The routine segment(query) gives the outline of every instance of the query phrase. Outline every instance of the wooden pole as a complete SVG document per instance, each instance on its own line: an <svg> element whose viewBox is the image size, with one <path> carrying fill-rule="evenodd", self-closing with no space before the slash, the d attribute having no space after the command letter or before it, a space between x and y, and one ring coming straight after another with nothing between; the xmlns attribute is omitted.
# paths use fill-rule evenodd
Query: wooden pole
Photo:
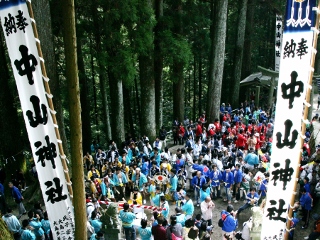
<svg viewBox="0 0 320 240"><path fill-rule="evenodd" d="M289 235L291 223L292 218L293 208L292 208L295 202L295 197L296 195L297 185L300 173L300 164L299 164L296 170L296 174L294 183L294 187L295 191L292 194L289 210L288 215L288 220L286 225L286 229L285 238L287 240ZM314 31L313 38L313 49L311 59L311 65L312 69L314 67L316 52L317 47L318 33L317 31ZM313 76L313 71L310 70L309 77L307 85L306 99L306 103L310 104L310 97L312 88ZM319 28L319 19L320 1L318 4L316 23L314 28L317 29ZM308 120L308 105L307 107L305 103L304 110L303 120ZM304 137L305 134L306 128L306 122L302 121L302 128L301 133ZM303 148L304 140L305 139L300 138L300 141L301 149ZM299 158L301 162L302 152L302 151L301 150Z"/></svg>
<svg viewBox="0 0 320 240"><path fill-rule="evenodd" d="M66 77L67 81L70 125L70 139L72 163L73 181L74 201L73 201L75 217L75 228L74 239L79 240L87 240L87 217L85 199L85 191L84 178L83 163L82 140L82 126L81 115L80 94L80 90L78 74L78 66L77 51L75 9L74 0L62 0L60 9L63 13L63 31L64 47L66 67Z"/></svg>
<svg viewBox="0 0 320 240"><path fill-rule="evenodd" d="M47 99L51 114L55 128L55 133L57 138L59 150L60 152L60 157L62 164L69 193L71 200L73 200L73 192L69 175L69 172L68 167L66 163L66 157L64 152L62 143L60 135L56 118L56 113L54 109L51 92L50 89L48 81L49 81L46 70L43 58L43 56L40 44L38 33L36 26L36 21L35 23L33 11L30 0L28 0L27 5L32 24L32 26L34 34L36 40L36 44L39 56L41 61L40 62L41 69L43 77L43 81L46 93L47 93Z"/></svg>

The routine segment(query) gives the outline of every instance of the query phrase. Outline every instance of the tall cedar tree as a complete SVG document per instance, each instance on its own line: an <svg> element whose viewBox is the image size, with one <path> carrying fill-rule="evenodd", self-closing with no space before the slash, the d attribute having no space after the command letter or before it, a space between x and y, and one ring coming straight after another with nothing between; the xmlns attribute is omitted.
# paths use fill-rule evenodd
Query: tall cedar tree
<svg viewBox="0 0 320 240"><path fill-rule="evenodd" d="M145 134L149 137L150 141L155 140L156 134L155 109L155 85L153 63L153 46L152 42L153 36L153 25L152 17L153 19L152 8L152 0L141 0L140 3L139 12L140 20L137 25L137 28L140 33L144 32L144 46L139 46L138 51L140 53L139 58L140 87L141 89L141 122L140 124L141 134Z"/></svg>
<svg viewBox="0 0 320 240"><path fill-rule="evenodd" d="M183 74L184 67L184 63L180 56L173 56L172 76L173 80L173 117L178 119L178 120L182 122L184 118L184 100L185 102L184 93L184 72ZM182 11L183 5L182 0L174 0L172 3L172 10L175 14L173 33L176 36L182 36L183 32L182 19L183 9Z"/></svg>
<svg viewBox="0 0 320 240"><path fill-rule="evenodd" d="M154 29L154 68L155 90L155 109L156 127L157 131L161 128L163 119L163 75L163 67L164 63L162 47L161 40L161 33L163 29L163 0L155 0L155 15L157 23Z"/></svg>
<svg viewBox="0 0 320 240"><path fill-rule="evenodd" d="M107 87L107 74L105 64L103 63L104 57L105 56L100 53L103 51L102 46L103 45L101 36L102 34L102 26L103 22L102 20L102 16L100 16L98 11L97 9L98 5L98 1L97 0L93 0L92 2L91 0L91 9L93 18L94 32L93 34L95 39L95 51L97 56L96 56L98 64L99 74L99 79L102 102L103 130L107 139L107 140L111 140L112 136L111 135L111 130L109 110L108 96Z"/></svg>
<svg viewBox="0 0 320 240"><path fill-rule="evenodd" d="M244 40L245 34L246 22L247 6L248 0L242 0L241 3L239 11L238 23L237 36L236 44L234 56L234 75L232 87L233 90L232 99L231 105L235 107L238 106L239 100L240 85L243 55Z"/></svg>
<svg viewBox="0 0 320 240"><path fill-rule="evenodd" d="M207 110L208 122L214 122L215 119L219 119L220 108L221 90L222 86L223 72L225 56L225 48L226 30L227 18L228 0L219 0L215 1L211 0L211 11L214 11L214 14L211 14L212 18L212 23L215 26L211 28L214 32L211 36L211 47L209 59L210 59L209 71L208 98Z"/></svg>

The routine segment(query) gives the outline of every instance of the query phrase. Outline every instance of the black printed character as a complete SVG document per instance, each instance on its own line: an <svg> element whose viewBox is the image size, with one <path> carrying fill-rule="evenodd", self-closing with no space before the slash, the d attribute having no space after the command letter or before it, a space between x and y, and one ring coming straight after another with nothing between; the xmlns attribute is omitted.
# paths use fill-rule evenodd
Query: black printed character
<svg viewBox="0 0 320 240"><path fill-rule="evenodd" d="M24 45L20 45L19 50L21 53L22 58L19 60L15 60L14 63L18 72L19 75L22 76L27 75L28 80L30 85L33 85L34 83L33 77L33 73L35 70L36 65L37 67L38 62L34 55L30 54L28 54L29 49Z"/></svg>
<svg viewBox="0 0 320 240"><path fill-rule="evenodd" d="M13 17L9 12L8 17L4 17L4 24L6 35L8 36L13 33L16 33L17 31L15 21L14 15Z"/></svg>
<svg viewBox="0 0 320 240"><path fill-rule="evenodd" d="M289 59L291 54L292 58L296 57L295 56L296 43L295 43L293 39L291 39L291 43L290 43L287 41L284 47L284 51L283 58L285 59L287 56Z"/></svg>
<svg viewBox="0 0 320 240"><path fill-rule="evenodd" d="M35 143L34 144L35 147L39 148L35 153L38 157L38 161L36 162L41 162L42 166L45 167L45 160L50 161L51 161L52 165L52 168L55 169L56 167L54 158L58 157L57 156L56 147L54 143L50 142L50 140L48 134L45 138L47 146L43 146L41 149L42 143L43 142L39 141Z"/></svg>
<svg viewBox="0 0 320 240"><path fill-rule="evenodd" d="M286 162L284 170L283 168L277 169L273 171L272 172L273 177L272 180L274 180L274 184L272 185L276 186L277 184L277 180L283 182L283 190L286 190L287 183L291 181L291 178L294 171L292 167L290 167L290 159L286 159L285 162ZM280 163L274 163L274 167L277 168L281 167L280 166Z"/></svg>
<svg viewBox="0 0 320 240"><path fill-rule="evenodd" d="M46 125L48 119L47 110L46 106L43 104L41 104L41 109L40 106L40 101L38 97L34 95L33 94L30 98L30 100L32 104L34 109L34 113L30 110L29 109L26 113L27 116L31 127L35 128L36 127L40 124L42 124Z"/></svg>
<svg viewBox="0 0 320 240"><path fill-rule="evenodd" d="M298 43L298 47L296 51L298 56L299 56L301 60L302 56L306 55L308 53L307 50L308 46L306 45L307 41L307 39L306 41L303 37L301 40L302 41Z"/></svg>
<svg viewBox="0 0 320 240"><path fill-rule="evenodd" d="M292 135L291 140L292 141L289 141L289 137L291 129L293 125L292 121L288 119L287 119L284 124L285 126L285 130L284 137L283 141L281 141L282 135L281 131L276 133L277 142L276 144L277 148L281 149L285 146L287 146L291 149L295 147L297 138L298 136L298 132L297 130L293 130L291 134Z"/></svg>
<svg viewBox="0 0 320 240"><path fill-rule="evenodd" d="M281 85L282 95L283 99L289 99L289 109L292 109L295 96L296 97L300 97L303 92L304 88L304 85L302 81L297 81L297 79L298 75L296 71L292 71L290 77L291 75L291 83L287 84L283 83ZM296 88L296 87L298 87L297 91ZM290 90L289 91L289 92L286 91Z"/></svg>
<svg viewBox="0 0 320 240"><path fill-rule="evenodd" d="M59 202L68 198L66 194L63 194L63 185L60 185L60 179L56 177L56 178L53 179L53 181L49 181L45 182L47 189L45 193L48 196L47 201L48 203L50 200L53 205L55 202ZM62 224L61 226L60 224L60 230L61 228ZM55 185L55 189L54 187Z"/></svg>
<svg viewBox="0 0 320 240"><path fill-rule="evenodd" d="M17 28L21 30L25 33L25 29L27 25L28 27L28 23L25 21L27 20L24 16L22 11L20 9L18 12L18 15L16 15L16 21L17 19L16 24Z"/></svg>
<svg viewBox="0 0 320 240"><path fill-rule="evenodd" d="M273 207L267 208L268 213L267 216L271 220L279 220L283 222L286 222L286 218L281 217L281 214L286 212L288 210L284 208L285 202L283 199L280 199L279 202L279 208ZM274 200L270 200L270 204L272 205L276 205L277 203L278 202Z"/></svg>

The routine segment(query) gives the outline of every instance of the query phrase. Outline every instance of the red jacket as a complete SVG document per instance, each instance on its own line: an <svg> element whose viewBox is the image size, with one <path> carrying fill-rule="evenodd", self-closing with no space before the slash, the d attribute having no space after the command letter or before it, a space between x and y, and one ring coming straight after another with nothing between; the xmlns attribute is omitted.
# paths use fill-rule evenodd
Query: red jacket
<svg viewBox="0 0 320 240"><path fill-rule="evenodd" d="M183 137L185 134L185 129L182 125L179 129L179 136Z"/></svg>
<svg viewBox="0 0 320 240"><path fill-rule="evenodd" d="M196 136L201 136L202 132L202 128L200 124L198 124L196 128Z"/></svg>
<svg viewBox="0 0 320 240"><path fill-rule="evenodd" d="M221 126L219 122L215 122L214 124L216 128L216 132L220 132L221 130Z"/></svg>
<svg viewBox="0 0 320 240"><path fill-rule="evenodd" d="M246 143L247 140L246 137L241 134L239 134L237 135L236 146L239 147L244 147Z"/></svg>

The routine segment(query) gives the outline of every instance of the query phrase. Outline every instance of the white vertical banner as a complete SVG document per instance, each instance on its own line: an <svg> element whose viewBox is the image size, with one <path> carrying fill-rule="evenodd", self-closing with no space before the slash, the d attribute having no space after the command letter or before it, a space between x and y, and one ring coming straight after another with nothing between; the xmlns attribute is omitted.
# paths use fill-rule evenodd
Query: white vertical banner
<svg viewBox="0 0 320 240"><path fill-rule="evenodd" d="M14 75L19 95L24 118L34 159L45 204L48 214L54 239L74 239L74 217L72 204L69 196L63 168L60 158L60 154L53 121L46 97L52 97L45 92L40 64L44 60L39 58L37 47L26 2L25 0L0 0L0 17L1 23L4 33Z"/></svg>
<svg viewBox="0 0 320 240"><path fill-rule="evenodd" d="M279 71L280 66L280 62L281 48L282 43L283 25L283 19L282 15L278 15L277 13L276 18L276 23L275 40L275 71Z"/></svg>
<svg viewBox="0 0 320 240"><path fill-rule="evenodd" d="M274 130L272 150L272 157L270 169L270 179L263 220L261 236L261 240L278 239L283 239L284 235L290 202L295 190L294 185L296 173L300 159L302 138L300 137L301 132L303 112L303 105L305 98L311 66L311 59L313 48L313 27L315 23L315 14L312 8L316 5L316 0L287 0L287 9L284 24L283 40L281 48L281 60L278 86L276 112Z"/></svg>

